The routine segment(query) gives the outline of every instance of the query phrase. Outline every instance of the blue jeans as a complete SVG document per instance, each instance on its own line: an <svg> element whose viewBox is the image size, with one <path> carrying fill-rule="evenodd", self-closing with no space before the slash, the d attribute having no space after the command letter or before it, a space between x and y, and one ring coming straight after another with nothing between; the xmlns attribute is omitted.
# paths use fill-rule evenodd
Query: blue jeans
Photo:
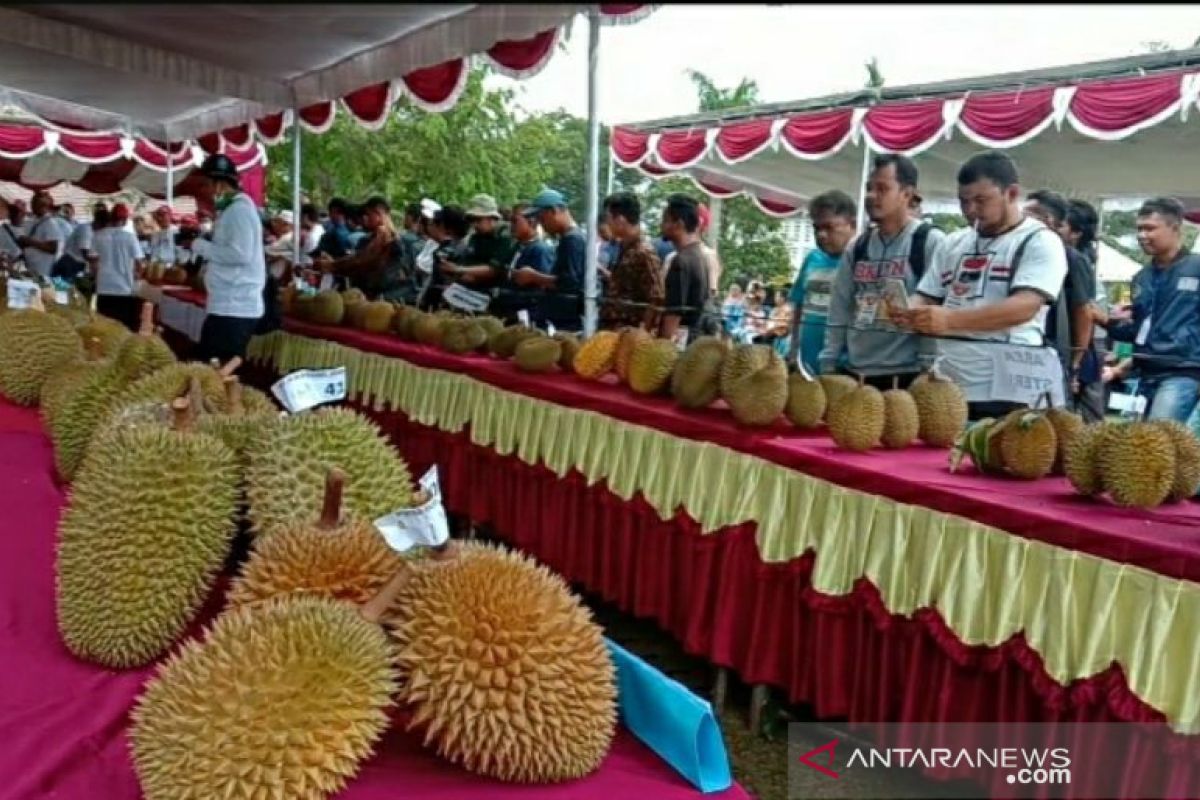
<svg viewBox="0 0 1200 800"><path fill-rule="evenodd" d="M1187 424L1200 399L1200 380L1185 376L1170 376L1170 377L1143 379L1140 383L1140 388L1149 401L1148 419L1170 419Z"/></svg>

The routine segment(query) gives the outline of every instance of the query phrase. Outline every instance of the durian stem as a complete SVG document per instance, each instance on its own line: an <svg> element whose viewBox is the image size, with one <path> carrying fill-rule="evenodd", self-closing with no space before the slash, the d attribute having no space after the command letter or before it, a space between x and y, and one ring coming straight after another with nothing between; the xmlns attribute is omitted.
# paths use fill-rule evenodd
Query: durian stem
<svg viewBox="0 0 1200 800"><path fill-rule="evenodd" d="M177 398L172 401L171 408L173 417L172 424L172 428L177 431L186 431L190 429L194 418L194 414L192 409L190 400L186 396Z"/></svg>
<svg viewBox="0 0 1200 800"><path fill-rule="evenodd" d="M242 400L242 386L239 379L235 376L228 376L224 380L228 411L229 415L239 416L244 413L244 408Z"/></svg>
<svg viewBox="0 0 1200 800"><path fill-rule="evenodd" d="M190 407L193 414L197 414L204 408L205 400L202 386L199 379L194 375L189 378L189 381L184 396L188 398Z"/></svg>
<svg viewBox="0 0 1200 800"><path fill-rule="evenodd" d="M103 352L101 342L98 337L89 337L85 343L85 349L89 360L94 361L102 360Z"/></svg>
<svg viewBox="0 0 1200 800"><path fill-rule="evenodd" d="M337 468L331 468L326 477L323 508L318 524L321 529L330 530L337 528L341 520L341 512L345 479L345 473Z"/></svg>
<svg viewBox="0 0 1200 800"><path fill-rule="evenodd" d="M369 600L360 609L360 614L365 621L378 625L399 595L404 589L411 578L412 570L407 565L400 568L384 586Z"/></svg>
<svg viewBox="0 0 1200 800"><path fill-rule="evenodd" d="M145 337L150 337L154 332L154 306L152 302L147 301L142 304L140 317L139 334Z"/></svg>
<svg viewBox="0 0 1200 800"><path fill-rule="evenodd" d="M233 375L243 362L243 359L239 356L234 356L225 366L219 369L222 379Z"/></svg>

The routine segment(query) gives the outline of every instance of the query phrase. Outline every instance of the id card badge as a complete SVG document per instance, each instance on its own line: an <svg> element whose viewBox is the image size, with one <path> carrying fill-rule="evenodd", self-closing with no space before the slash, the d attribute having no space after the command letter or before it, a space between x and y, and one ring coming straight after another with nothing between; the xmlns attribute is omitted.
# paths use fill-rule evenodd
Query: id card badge
<svg viewBox="0 0 1200 800"><path fill-rule="evenodd" d="M879 310L879 297L876 295L861 295L858 300L855 322L855 327L870 327L875 323Z"/></svg>
<svg viewBox="0 0 1200 800"><path fill-rule="evenodd" d="M1148 316L1143 322L1139 329L1135 339L1135 344L1141 346L1145 345L1149 335L1152 323L1152 316Z"/></svg>

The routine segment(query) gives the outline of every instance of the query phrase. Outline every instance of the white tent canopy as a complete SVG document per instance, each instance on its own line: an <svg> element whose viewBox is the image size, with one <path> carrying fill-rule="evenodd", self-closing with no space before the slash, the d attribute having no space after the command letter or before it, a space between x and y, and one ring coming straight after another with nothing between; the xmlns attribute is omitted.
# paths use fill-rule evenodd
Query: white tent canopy
<svg viewBox="0 0 1200 800"><path fill-rule="evenodd" d="M1102 241L1098 241L1097 280L1104 283L1116 282L1121 283L1130 281L1134 275L1142 269L1143 265Z"/></svg>
<svg viewBox="0 0 1200 800"><path fill-rule="evenodd" d="M114 130L164 141L190 139L286 110L341 98L364 87L397 79L414 71L483 52L499 42L524 40L568 24L587 5L427 4L205 5L161 3L148 5L40 4L0 8L0 99L51 121L96 130Z"/></svg>

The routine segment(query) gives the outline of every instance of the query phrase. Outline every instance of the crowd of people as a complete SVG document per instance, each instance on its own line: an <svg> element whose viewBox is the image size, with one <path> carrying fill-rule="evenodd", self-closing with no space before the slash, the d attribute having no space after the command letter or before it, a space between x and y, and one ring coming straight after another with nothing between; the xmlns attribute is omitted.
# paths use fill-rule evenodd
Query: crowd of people
<svg viewBox="0 0 1200 800"><path fill-rule="evenodd" d="M767 344L813 374L845 371L881 388L906 385L932 364L965 389L972 417L993 416L1049 396L1093 420L1105 415L1105 383L1122 380L1147 399L1149 416L1188 420L1200 397L1200 259L1182 246L1183 207L1171 197L1147 200L1137 214L1138 241L1152 262L1134 278L1132 306L1111 310L1100 304L1095 269L1098 214L1090 204L1046 190L1022 193L1016 164L1002 152L982 152L962 164L957 176L960 206L969 226L948 235L921 218L918 167L901 154L876 156L864 191L868 230L856 230L856 203L838 189L816 196L808 205L818 247L807 255L788 293L734 283L720 297L721 262L701 237L712 221L707 208L684 193L670 196L651 234L638 196L624 191L605 198L598 221L599 323L604 329L635 325L684 345L702 334L719 334L740 342ZM377 196L355 205L335 197L323 213L306 202L297 221L288 210L263 218L226 157L217 155L200 167L207 198L217 209L216 219L176 219L165 205L143 222L130 220L126 206L96 207L91 224L72 225L70 208L55 208L47 192L35 193L30 214L17 204L0 204L0 253L45 276L91 272L101 310L134 324L134 283L142 265L153 260L203 268L210 301L200 348L205 358L241 356L251 335L279 325L279 287L297 279L319 287L359 288L365 295L433 309L462 307L463 298L505 320L574 332L582 328L587 240L562 193L549 188L507 209L486 193L459 205L426 199L406 205L396 226L388 199ZM1107 369L1095 343L1101 336L1133 344L1133 357Z"/></svg>

